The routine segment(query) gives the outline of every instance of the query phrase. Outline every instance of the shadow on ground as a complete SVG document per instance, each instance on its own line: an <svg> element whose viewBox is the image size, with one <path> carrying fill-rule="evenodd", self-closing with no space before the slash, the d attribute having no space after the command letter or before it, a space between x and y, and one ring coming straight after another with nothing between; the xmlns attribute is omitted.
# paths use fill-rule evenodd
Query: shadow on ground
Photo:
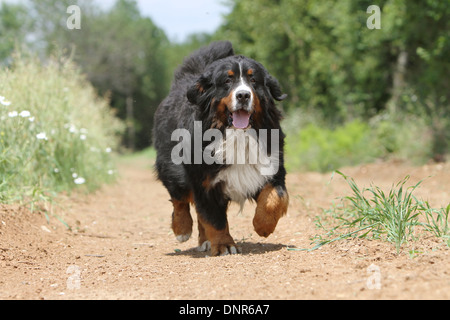
<svg viewBox="0 0 450 320"><path fill-rule="evenodd" d="M242 251L241 255L258 254L263 254L269 252L278 251L288 246L281 244L265 243L243 242L236 243L241 247ZM165 254L171 256L190 256L194 258L203 258L208 257L210 253L209 251L205 252L201 252L197 251L197 247L182 251L178 251Z"/></svg>

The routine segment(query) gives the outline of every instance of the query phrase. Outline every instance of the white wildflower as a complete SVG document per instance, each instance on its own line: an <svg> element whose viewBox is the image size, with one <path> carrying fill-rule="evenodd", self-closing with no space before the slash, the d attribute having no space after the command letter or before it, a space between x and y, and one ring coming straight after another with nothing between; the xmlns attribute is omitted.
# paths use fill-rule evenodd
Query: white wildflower
<svg viewBox="0 0 450 320"><path fill-rule="evenodd" d="M28 119L30 122L34 122L35 121L35 117L31 117Z"/></svg>
<svg viewBox="0 0 450 320"><path fill-rule="evenodd" d="M80 177L74 180L74 182L75 184L80 185L84 184L86 181L84 178Z"/></svg>
<svg viewBox="0 0 450 320"><path fill-rule="evenodd" d="M73 173L72 176L74 178L78 178L78 174L77 173Z"/></svg>
<svg viewBox="0 0 450 320"><path fill-rule="evenodd" d="M114 171L112 170L108 170L108 174L111 175L115 174L114 173Z"/></svg>
<svg viewBox="0 0 450 320"><path fill-rule="evenodd" d="M108 147L108 149L107 147L105 151L107 152L105 153L111 153L112 151L112 149Z"/></svg>
<svg viewBox="0 0 450 320"><path fill-rule="evenodd" d="M84 139L85 141L87 137L85 136L87 135L82 134L81 136L80 134L80 139L84 141Z"/></svg>
<svg viewBox="0 0 450 320"><path fill-rule="evenodd" d="M11 102L7 101L5 97L1 96L0 97L0 104L5 105L3 106L7 106L11 105Z"/></svg>
<svg viewBox="0 0 450 320"><path fill-rule="evenodd" d="M69 128L69 132L72 133L77 133L78 130L77 129L74 125L71 124Z"/></svg>
<svg viewBox="0 0 450 320"><path fill-rule="evenodd" d="M21 116L23 118L27 118L31 116L31 113L29 111L25 110L21 112L20 112L19 116Z"/></svg>
<svg viewBox="0 0 450 320"><path fill-rule="evenodd" d="M46 140L47 142L48 138L49 137L47 137L45 132L44 132L37 134L36 137L38 140Z"/></svg>
<svg viewBox="0 0 450 320"><path fill-rule="evenodd" d="M11 111L13 112L9 112L8 115L10 118L14 118L18 116L18 112L16 111Z"/></svg>

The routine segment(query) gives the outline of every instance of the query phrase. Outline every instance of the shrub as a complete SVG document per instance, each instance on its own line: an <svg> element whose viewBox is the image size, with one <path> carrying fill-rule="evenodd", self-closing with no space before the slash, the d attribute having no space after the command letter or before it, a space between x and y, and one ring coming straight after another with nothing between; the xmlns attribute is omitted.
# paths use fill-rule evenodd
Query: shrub
<svg viewBox="0 0 450 320"><path fill-rule="evenodd" d="M283 127L286 132L286 166L288 171L303 170L310 170L323 172L336 170L344 166L351 166L371 162L379 158L384 159L392 158L409 161L417 165L425 163L433 157L433 137L432 130L423 118L410 114L400 116L386 112L373 117L367 122L357 119L333 127L315 114L310 113L299 110L293 110L283 123Z"/></svg>
<svg viewBox="0 0 450 320"><path fill-rule="evenodd" d="M366 124L358 120L354 120L343 125L333 130L313 123L308 124L300 130L288 133L286 143L286 162L287 170L309 170L325 172L334 170L346 165L355 165L371 161L380 156L380 152L379 148L367 146L374 146L375 142L370 127Z"/></svg>
<svg viewBox="0 0 450 320"><path fill-rule="evenodd" d="M428 126L423 118L411 115L403 115L402 119L396 116L385 113L371 119L370 123L376 143L379 147L383 157L394 157L399 159L408 160L414 164L419 165L425 163L432 158L433 154L432 148L433 144L432 130Z"/></svg>
<svg viewBox="0 0 450 320"><path fill-rule="evenodd" d="M113 179L115 171L110 152L118 145L118 135L123 129L123 125L113 116L106 99L97 97L93 88L70 60L53 58L44 65L35 58L16 55L12 68L0 70L0 202L42 197L50 192L70 191L80 187L86 190L92 190Z"/></svg>

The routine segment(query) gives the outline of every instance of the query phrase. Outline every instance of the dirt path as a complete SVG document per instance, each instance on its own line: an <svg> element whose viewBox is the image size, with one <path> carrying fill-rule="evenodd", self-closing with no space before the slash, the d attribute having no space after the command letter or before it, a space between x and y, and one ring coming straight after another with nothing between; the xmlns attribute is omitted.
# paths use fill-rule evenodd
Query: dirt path
<svg viewBox="0 0 450 320"><path fill-rule="evenodd" d="M237 216L238 206L232 206L229 212L231 235L242 244L243 255L208 258L194 250L196 243L196 223L193 238L184 244L177 243L170 229L171 207L167 192L155 179L148 165L138 161L120 165L121 178L118 184L106 187L94 194L65 200L53 210L73 228L71 233L53 216L48 223L42 215L29 213L22 208L0 205L0 299L374 299L405 299L417 298L450 299L450 250L440 241L431 238L412 244L421 251L412 259L406 250L397 256L393 246L380 241L356 240L341 241L312 252L288 251L285 247L310 248L310 237L318 232L314 224L314 216L331 205L337 197L349 194L350 190L342 178L335 177L329 185L331 174L305 173L288 175L288 187L291 197L288 215L281 220L275 233L267 239L258 238L252 227L254 204L247 204L243 215ZM415 168L393 163L383 163L341 170L355 178L358 184L367 186L372 182L386 188L410 173L412 183L431 175L435 175L423 183L417 194L429 200L433 206L444 206L450 201L450 165L432 165Z"/></svg>

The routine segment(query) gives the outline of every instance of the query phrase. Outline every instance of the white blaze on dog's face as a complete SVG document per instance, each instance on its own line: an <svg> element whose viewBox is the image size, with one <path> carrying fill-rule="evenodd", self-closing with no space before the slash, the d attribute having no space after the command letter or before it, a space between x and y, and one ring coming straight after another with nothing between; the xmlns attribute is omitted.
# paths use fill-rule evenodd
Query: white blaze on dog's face
<svg viewBox="0 0 450 320"><path fill-rule="evenodd" d="M230 112L232 112L233 126L238 129L245 129L249 127L250 117L254 110L254 92L251 86L247 82L243 75L242 65L243 64L239 63L239 81L236 88L232 91L232 102L230 108Z"/></svg>

